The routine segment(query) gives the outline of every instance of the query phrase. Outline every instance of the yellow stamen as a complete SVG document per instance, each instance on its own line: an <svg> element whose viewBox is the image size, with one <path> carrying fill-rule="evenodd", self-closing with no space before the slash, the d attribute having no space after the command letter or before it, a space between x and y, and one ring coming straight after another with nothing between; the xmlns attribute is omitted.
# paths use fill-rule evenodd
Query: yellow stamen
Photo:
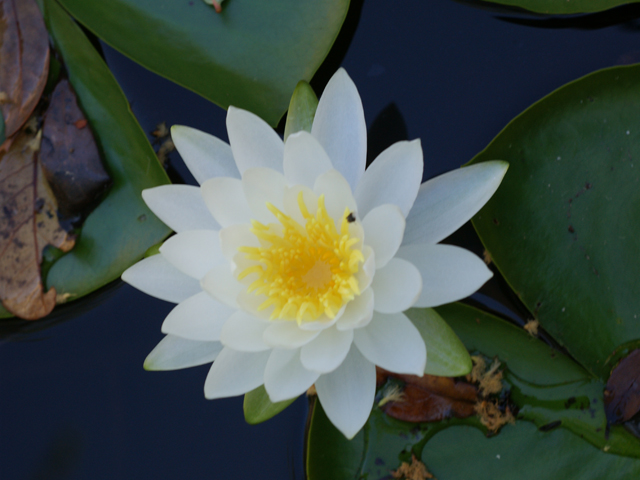
<svg viewBox="0 0 640 480"><path fill-rule="evenodd" d="M342 307L360 293L356 276L364 259L361 249L355 248L360 239L350 234L348 217L351 212L346 208L338 230L325 207L323 194L318 199L318 207L314 215L308 211L301 191L298 196L298 206L305 221L303 226L268 202L267 206L283 227L276 224L265 225L253 220L251 230L261 242L261 247L242 246L238 249L252 264L237 274L238 281L252 275L247 291L263 298L258 310L264 310L273 307L270 319L296 320L298 324L318 319L323 313L332 319Z"/></svg>

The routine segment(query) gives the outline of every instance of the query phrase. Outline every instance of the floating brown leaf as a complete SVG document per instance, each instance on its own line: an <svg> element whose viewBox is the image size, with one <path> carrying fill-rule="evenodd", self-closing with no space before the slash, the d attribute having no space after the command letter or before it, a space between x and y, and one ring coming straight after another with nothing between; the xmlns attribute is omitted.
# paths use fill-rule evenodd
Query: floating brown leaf
<svg viewBox="0 0 640 480"><path fill-rule="evenodd" d="M86 216L112 183L104 168L92 133L82 112L78 106L75 94L67 80L61 80L55 88L45 118L40 156L45 175L58 203L59 212L64 217Z"/></svg>
<svg viewBox="0 0 640 480"><path fill-rule="evenodd" d="M385 413L397 419L412 422L434 422L453 417L465 418L476 414L474 406L478 400L477 388L471 384L451 378L434 376L425 374L421 377L395 374L378 368L378 383L382 383L388 377L396 378L405 382L401 398L384 403L381 407Z"/></svg>
<svg viewBox="0 0 640 480"><path fill-rule="evenodd" d="M47 79L49 63L49 54L48 35L39 8L34 0L0 0L0 106L5 122L5 134L7 138L14 134L29 117L41 97Z"/></svg>
<svg viewBox="0 0 640 480"><path fill-rule="evenodd" d="M614 368L607 383L604 397L605 411L609 425L625 422L635 415L640 409L640 350L634 350Z"/></svg>
<svg viewBox="0 0 640 480"><path fill-rule="evenodd" d="M19 134L6 153L0 152L0 204L2 208L0 215L0 298L4 306L15 315L28 320L40 318L51 312L56 302L56 290L52 287L44 294L40 273L40 264L44 247L49 244L68 252L73 247L74 241L60 226L57 219L55 200L46 184L38 158L40 135L27 134L23 132Z"/></svg>

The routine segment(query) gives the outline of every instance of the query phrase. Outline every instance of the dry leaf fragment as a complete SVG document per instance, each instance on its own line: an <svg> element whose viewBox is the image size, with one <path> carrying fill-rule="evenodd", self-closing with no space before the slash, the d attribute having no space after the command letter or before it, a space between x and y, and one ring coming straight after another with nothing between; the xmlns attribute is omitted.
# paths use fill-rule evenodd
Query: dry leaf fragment
<svg viewBox="0 0 640 480"><path fill-rule="evenodd" d="M401 380L406 383L401 392L393 393L396 398L383 401L380 407L387 415L400 420L412 422L433 422L453 417L464 418L475 415L474 406L477 400L477 390L475 386L447 377L439 377L425 374L421 377L391 373L378 367L377 370L378 384L383 383L389 377Z"/></svg>
<svg viewBox="0 0 640 480"><path fill-rule="evenodd" d="M475 406L476 413L480 418L481 423L492 433L496 432L503 426L507 424L515 424L515 419L508 405L504 405L502 408L497 399L491 400L480 400Z"/></svg>
<svg viewBox="0 0 640 480"><path fill-rule="evenodd" d="M424 463L417 459L413 453L412 456L411 465L404 461L397 470L391 471L392 477L396 479L415 480L423 480L435 478L427 469Z"/></svg>
<svg viewBox="0 0 640 480"><path fill-rule="evenodd" d="M15 134L31 114L40 99L46 83L49 65L49 55L48 34L40 11L35 0L0 0L0 60L0 90L4 95L0 106L5 122L5 134L7 138Z"/></svg>
<svg viewBox="0 0 640 480"><path fill-rule="evenodd" d="M529 319L525 325L524 324L524 329L532 336L537 336L539 327L539 321L535 319Z"/></svg>
<svg viewBox="0 0 640 480"><path fill-rule="evenodd" d="M44 172L57 201L60 214L67 218L85 217L90 212L111 185L111 180L102 163L91 129L86 127L87 121L77 103L76 96L67 80L62 80L57 85L52 95L43 126L43 138L41 150L41 160Z"/></svg>
<svg viewBox="0 0 640 480"><path fill-rule="evenodd" d="M56 290L52 287L44 294L40 273L40 264L44 247L49 244L67 252L74 246L74 240L59 225L56 213L56 202L44 178L39 160L38 153L40 132L36 135L23 133L18 134L7 153L0 152L0 204L3 208L0 212L0 299L5 307L16 316L30 320L46 316L56 305Z"/></svg>
<svg viewBox="0 0 640 480"><path fill-rule="evenodd" d="M480 395L484 397L493 394L498 393L503 389L502 380L503 376L502 371L497 371L501 364L497 358L495 358L491 366L487 371L486 367L486 363L482 357L478 356L471 356L474 366L470 375L470 381L479 385Z"/></svg>
<svg viewBox="0 0 640 480"><path fill-rule="evenodd" d="M636 414L640 409L640 350L634 350L614 368L606 385L606 389L604 393L604 400L606 417L609 424L616 424L624 422L628 420Z"/></svg>
<svg viewBox="0 0 640 480"><path fill-rule="evenodd" d="M489 251L488 250L484 250L483 253L483 259L484 263L488 266L492 263L492 257Z"/></svg>

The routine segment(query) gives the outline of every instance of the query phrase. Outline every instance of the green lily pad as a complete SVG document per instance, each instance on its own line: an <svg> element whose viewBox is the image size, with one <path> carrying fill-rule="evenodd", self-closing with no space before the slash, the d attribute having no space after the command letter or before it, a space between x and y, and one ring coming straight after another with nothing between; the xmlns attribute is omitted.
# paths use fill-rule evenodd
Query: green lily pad
<svg viewBox="0 0 640 480"><path fill-rule="evenodd" d="M146 250L167 236L171 231L152 214L141 198L142 189L168 183L168 179L144 133L129 108L128 102L105 63L78 26L54 0L44 0L44 15L47 28L64 63L71 83L96 139L102 158L113 181L113 186L102 202L86 219L74 249L54 263L46 277L46 287L54 286L58 294L68 294L71 301L87 294L118 278L125 269L143 257ZM0 317L9 317L9 313L3 310Z"/></svg>
<svg viewBox="0 0 640 480"><path fill-rule="evenodd" d="M404 462L410 462L412 454L423 461L431 473L442 480L461 479L563 479L579 465L580 475L570 474L570 478L606 478L607 469L615 468L625 478L640 474L640 441L621 427L612 427L607 438L603 401L604 384L568 357L530 336L522 329L479 310L458 304L451 304L436 309L472 353L498 358L504 366L504 384L509 388L511 401L518 409L516 425L506 425L496 434L489 436L477 417L418 424L402 422L389 417L376 406L362 431L350 442L330 423L318 402L314 406L307 438L307 472L309 480L385 479Z"/></svg>
<svg viewBox="0 0 640 480"><path fill-rule="evenodd" d="M291 93L300 79L309 81L328 53L345 19L349 4L349 0L246 0L225 2L219 14L210 6L199 0L114 0L106 1L60 0L61 4L79 21L107 43L147 68L195 92L225 108L231 105L253 111L275 127L287 108Z"/></svg>
<svg viewBox="0 0 640 480"><path fill-rule="evenodd" d="M599 12L630 3L628 0L567 0L563 1L553 0L488 0L491 2L514 7L518 7L532 12L544 14L573 14Z"/></svg>
<svg viewBox="0 0 640 480"><path fill-rule="evenodd" d="M498 191L472 222L498 268L535 318L558 341L584 366L601 379L606 379L618 358L640 344L640 232L640 131L640 65L603 69L566 85L539 101L513 120L471 163L477 163L492 158L504 158L510 161L510 169Z"/></svg>

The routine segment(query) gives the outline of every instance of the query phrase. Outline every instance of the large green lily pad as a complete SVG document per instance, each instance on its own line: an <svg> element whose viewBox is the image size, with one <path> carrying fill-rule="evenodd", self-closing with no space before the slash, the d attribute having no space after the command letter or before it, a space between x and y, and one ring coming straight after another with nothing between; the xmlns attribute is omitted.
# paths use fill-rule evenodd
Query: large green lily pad
<svg viewBox="0 0 640 480"><path fill-rule="evenodd" d="M389 417L376 407L364 428L353 440L348 441L328 420L319 403L315 403L308 434L307 472L309 480L385 479L404 462L410 462L412 453L416 455L439 480L478 479L561 479L566 477L592 479L605 478L606 472L614 471L622 478L632 478L640 474L640 441L621 427L612 427L608 437L602 399L604 384L568 357L530 336L521 329L482 311L458 304L436 308L472 353L498 358L504 365L505 383L510 390L511 401L519 408L515 425L506 425L495 435L487 436L477 417L447 420L435 423L410 424ZM580 474L570 473L579 468Z"/></svg>
<svg viewBox="0 0 640 480"><path fill-rule="evenodd" d="M566 85L539 101L513 120L471 163L476 163L495 158L504 158L510 162L510 169L498 191L474 220L475 227L498 268L535 318L585 367L602 379L606 379L618 358L640 344L640 222L640 115L640 65L601 70Z"/></svg>
<svg viewBox="0 0 640 480"><path fill-rule="evenodd" d="M145 67L199 94L225 108L232 105L253 111L275 127L287 108L291 93L299 80L309 81L328 53L344 21L349 5L349 0L227 0L219 14L202 0L111 0L107 1L59 0L76 19L109 44Z"/></svg>
<svg viewBox="0 0 640 480"><path fill-rule="evenodd" d="M69 300L75 300L118 278L125 269L143 256L145 251L168 235L171 231L151 213L140 197L142 189L168 183L168 179L145 135L131 111L127 100L105 63L78 26L54 0L45 0L42 4L47 28L64 63L72 85L96 139L102 158L113 181L113 186L104 200L88 217L82 229L75 247L71 252L54 263L46 278L46 287L54 286L58 294L68 294ZM7 317L11 315L3 309L0 313L0 317Z"/></svg>
<svg viewBox="0 0 640 480"><path fill-rule="evenodd" d="M492 2L514 7L518 7L532 12L546 14L573 14L598 12L610 9L618 6L627 4L632 2L625 0L488 0Z"/></svg>

